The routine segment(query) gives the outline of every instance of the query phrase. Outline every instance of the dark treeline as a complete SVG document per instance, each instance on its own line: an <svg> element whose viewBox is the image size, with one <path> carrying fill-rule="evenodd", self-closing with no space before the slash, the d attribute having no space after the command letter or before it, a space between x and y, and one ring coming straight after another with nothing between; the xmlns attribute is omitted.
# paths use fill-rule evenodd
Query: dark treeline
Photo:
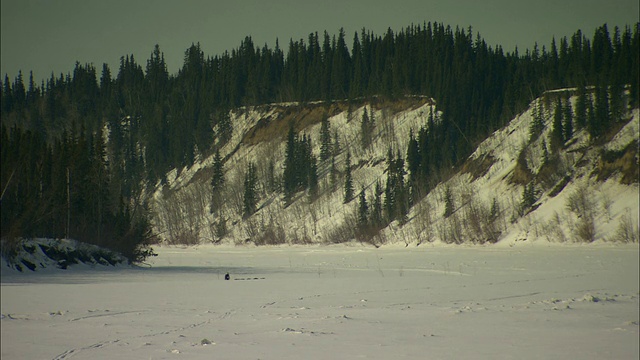
<svg viewBox="0 0 640 360"><path fill-rule="evenodd" d="M14 127L9 130L3 124L1 135L2 181L3 188L2 201L2 240L13 240L25 237L74 238L119 251L133 262L142 260L152 253L146 246L150 235L150 229L143 209L138 209L139 201L129 201L141 195L139 187L113 181L111 176L101 132L87 137L74 133L65 133L57 140L47 144L41 135L35 132ZM128 185L139 190L137 195L111 196L122 193L122 188ZM11 252L10 242L3 244L3 251Z"/></svg>
<svg viewBox="0 0 640 360"><path fill-rule="evenodd" d="M193 164L197 155L207 155L229 139L232 128L228 111L239 106L288 101L324 101L372 98L391 100L417 94L433 96L444 116L426 132L418 134L418 155L424 164L414 176L429 177L429 171L449 168L467 157L481 139L500 127L546 90L571 86L629 84L633 106L638 103L639 49L638 24L610 32L606 25L599 27L590 39L580 31L547 47L506 54L500 46L492 48L472 29L456 29L437 23L426 23L379 35L364 30L354 34L350 49L343 29L336 35L312 33L307 39L291 40L285 53L276 40L275 48L257 46L247 36L236 50L207 58L197 43L186 49L183 67L175 74L169 74L160 48L156 45L143 67L132 55L122 57L115 78L107 65L103 65L100 74L93 65L76 63L73 73L51 77L37 85L31 75L27 81L20 72L12 81L7 75L1 83L2 155L2 188L7 190L2 199L2 234L62 236L60 224L66 221L57 209L66 207L66 190L56 183L66 179L67 167L75 179L86 178L89 183L105 182L106 191L101 209L88 212L77 203L72 206L76 216L93 216L98 210L100 219L85 219L86 228L117 218L127 218L132 225L132 210L143 199L141 185L146 181L155 184L170 169ZM80 189L71 189L71 201L91 202L96 196L94 187L85 193ZM88 162L88 168L71 156L73 152ZM101 139L106 128L108 136L106 144ZM51 204L49 208L41 209L43 203Z"/></svg>

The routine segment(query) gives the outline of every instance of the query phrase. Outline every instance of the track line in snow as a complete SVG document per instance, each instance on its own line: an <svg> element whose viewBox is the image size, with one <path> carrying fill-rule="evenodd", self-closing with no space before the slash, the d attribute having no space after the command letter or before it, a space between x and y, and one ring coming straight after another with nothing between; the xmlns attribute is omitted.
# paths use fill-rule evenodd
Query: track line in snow
<svg viewBox="0 0 640 360"><path fill-rule="evenodd" d="M509 299L525 297L539 295L537 294L541 294L541 292L533 292L531 293L521 294L506 296L488 299L485 301L495 301Z"/></svg>
<svg viewBox="0 0 640 360"><path fill-rule="evenodd" d="M53 360L60 360L65 359L74 355L80 352L93 349L102 348L105 346L117 343L121 340L117 339L116 340L112 340L101 342L96 343L85 347L79 348L73 348L66 351L54 357Z"/></svg>
<svg viewBox="0 0 640 360"><path fill-rule="evenodd" d="M112 313L107 311L107 312L99 314L94 314L75 318L68 320L71 322L88 319L93 318L104 317L108 317L121 315L135 313L142 313L147 311L147 310L125 311Z"/></svg>

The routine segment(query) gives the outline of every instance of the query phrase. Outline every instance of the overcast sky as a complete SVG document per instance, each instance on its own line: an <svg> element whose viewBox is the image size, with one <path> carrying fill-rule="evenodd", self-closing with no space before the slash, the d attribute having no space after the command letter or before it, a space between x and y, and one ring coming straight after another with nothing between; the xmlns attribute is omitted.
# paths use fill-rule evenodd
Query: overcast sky
<svg viewBox="0 0 640 360"><path fill-rule="evenodd" d="M434 22L465 28L472 26L493 48L498 43L507 51L513 51L516 45L521 53L535 43L549 47L552 38L570 37L579 28L591 38L596 27L607 23L610 29L637 24L640 12L638 0L333 0L159 0L149 1L126 0L1 0L1 73L13 78L22 70L26 81L31 69L37 82L53 73L58 74L71 72L76 62L93 63L100 73L103 62L108 63L115 77L120 57L131 53L143 67L155 44L159 44L172 74L182 66L184 51L193 43L199 42L206 56L213 56L238 47L244 37L250 35L256 45L274 47L276 37L285 51L290 38L306 40L310 32L336 34L343 26L350 48L354 32L364 28L382 35L388 27L396 31L413 23Z"/></svg>

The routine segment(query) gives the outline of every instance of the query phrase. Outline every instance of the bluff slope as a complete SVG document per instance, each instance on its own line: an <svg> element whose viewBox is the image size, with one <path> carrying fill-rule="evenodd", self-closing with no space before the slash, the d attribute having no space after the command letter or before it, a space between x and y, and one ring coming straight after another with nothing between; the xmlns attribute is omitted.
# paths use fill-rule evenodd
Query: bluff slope
<svg viewBox="0 0 640 360"><path fill-rule="evenodd" d="M556 151L549 150L553 128L554 100L561 95L575 105L575 88L547 92L531 103L530 107L479 145L466 162L434 183L427 195L414 200L413 205L403 221L394 221L375 233L360 231L358 216L362 203L358 195L363 189L369 210L374 202L376 182L385 187L388 152L399 154L406 159L410 132L416 133L432 119L440 122L440 114L434 101L423 96L393 102L359 101L350 106L346 103L275 104L235 109L231 113L234 129L231 139L219 148L224 170L225 184L222 190L223 203L211 208L212 191L210 186L214 156L197 160L191 168L175 169L168 174L166 183L156 185L152 201L154 228L161 242L188 244L211 243L299 244L344 242L362 240L378 245L396 243L410 245L430 243L494 243L512 245L518 242L542 240L551 242L638 241L638 134L640 113L637 108L627 112L598 144L591 141L586 129L580 129ZM318 161L318 192L312 197L308 191L299 191L289 201L284 200L281 184L285 158L287 130L292 123L298 136L311 138L312 152L317 157L321 150L320 134L322 116L328 116L332 133L338 144L333 162L338 178L331 184L332 160ZM250 216L243 216L243 190L245 175L250 163L254 164L257 175L257 211ZM363 149L361 119L365 112L375 120L370 145ZM350 169L355 193L353 201L344 203L347 152L350 156ZM536 116L544 123L537 136L531 137L531 128Z"/></svg>

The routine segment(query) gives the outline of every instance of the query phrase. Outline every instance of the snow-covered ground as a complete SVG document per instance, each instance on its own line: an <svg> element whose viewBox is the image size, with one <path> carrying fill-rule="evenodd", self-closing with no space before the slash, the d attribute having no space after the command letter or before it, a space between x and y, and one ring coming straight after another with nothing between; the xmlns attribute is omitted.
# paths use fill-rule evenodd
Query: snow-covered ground
<svg viewBox="0 0 640 360"><path fill-rule="evenodd" d="M377 249L356 245L292 247L264 247L202 246L194 248L160 247L148 268L73 267L66 271L56 270L21 273L2 267L1 288L1 359L360 359L638 359L639 353L639 244L554 244L540 241L504 246L410 246L390 245ZM234 281L223 280L227 270Z"/></svg>

